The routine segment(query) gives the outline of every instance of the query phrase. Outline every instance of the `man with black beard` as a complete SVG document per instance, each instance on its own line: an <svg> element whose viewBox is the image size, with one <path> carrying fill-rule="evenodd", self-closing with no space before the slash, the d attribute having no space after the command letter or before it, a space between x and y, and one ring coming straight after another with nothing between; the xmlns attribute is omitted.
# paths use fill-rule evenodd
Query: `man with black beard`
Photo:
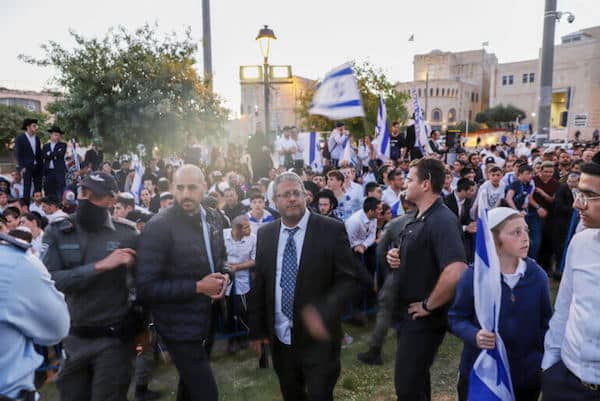
<svg viewBox="0 0 600 401"><path fill-rule="evenodd" d="M65 294L71 320L71 328L69 334L63 341L66 358L58 375L57 386L62 401L74 401L103 400L125 401L130 380L133 352L133 338L135 333L130 316L129 289L127 283L128 269L133 267L135 262L136 230L128 225L112 220L108 209L115 203L118 188L114 177L102 172L93 172L83 180L77 213L56 221L45 230L42 242L42 260L48 269L59 290Z"/></svg>

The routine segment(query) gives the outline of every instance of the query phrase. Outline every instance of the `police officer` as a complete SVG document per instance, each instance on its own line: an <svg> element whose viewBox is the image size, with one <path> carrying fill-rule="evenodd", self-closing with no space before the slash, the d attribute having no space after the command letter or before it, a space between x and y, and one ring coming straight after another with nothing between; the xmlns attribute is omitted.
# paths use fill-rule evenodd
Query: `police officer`
<svg viewBox="0 0 600 401"><path fill-rule="evenodd" d="M31 246L0 232L0 400L14 400L33 401L35 397L34 377L35 371L41 364L44 359L34 349L34 344L49 346L56 344L67 335L69 328L69 315L63 294L57 291L50 276L39 259L27 251Z"/></svg>
<svg viewBox="0 0 600 401"><path fill-rule="evenodd" d="M137 233L132 227L112 220L108 209L114 204L118 190L116 181L112 176L102 172L93 172L84 179L76 213L53 223L46 230L43 238L42 259L56 282L57 288L65 293L71 317L71 330L63 342L66 358L58 374L57 385L62 401L110 400L125 401L131 374L131 360L134 351L133 342L134 333L127 281L127 270L133 266L135 261L135 244Z"/></svg>

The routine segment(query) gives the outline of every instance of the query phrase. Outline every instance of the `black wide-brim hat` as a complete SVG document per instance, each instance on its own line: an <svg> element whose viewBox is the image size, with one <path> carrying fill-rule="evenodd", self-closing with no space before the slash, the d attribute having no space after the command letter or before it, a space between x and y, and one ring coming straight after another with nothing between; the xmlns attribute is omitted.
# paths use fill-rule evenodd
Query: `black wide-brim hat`
<svg viewBox="0 0 600 401"><path fill-rule="evenodd" d="M100 197L109 195L111 196L115 196L119 193L118 187L116 181L114 177L101 171L95 171L90 174L84 179L82 183L82 187L87 188L92 191L95 195Z"/></svg>
<svg viewBox="0 0 600 401"><path fill-rule="evenodd" d="M47 131L47 132L52 133L56 132L62 135L65 133L59 128L61 127L56 126L51 126Z"/></svg>
<svg viewBox="0 0 600 401"><path fill-rule="evenodd" d="M38 124L38 120L37 119L25 118L23 122L22 129L26 130L28 126L32 124Z"/></svg>

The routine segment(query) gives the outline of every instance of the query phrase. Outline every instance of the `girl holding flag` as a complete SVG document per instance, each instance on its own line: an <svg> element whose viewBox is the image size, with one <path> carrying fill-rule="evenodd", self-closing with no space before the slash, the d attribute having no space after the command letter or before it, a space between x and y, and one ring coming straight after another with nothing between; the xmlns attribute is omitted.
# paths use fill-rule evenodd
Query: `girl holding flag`
<svg viewBox="0 0 600 401"><path fill-rule="evenodd" d="M476 267L472 266L465 271L458 284L454 303L449 312L449 322L452 332L464 341L464 346L461 358L457 388L459 401L497 399L513 399L510 395L512 386L515 401L537 401L541 389L540 374L541 362L544 350L544 336L547 330L552 313L548 278L545 272L534 260L527 257L530 243L528 227L523 216L516 210L505 207L498 207L487 212L487 222L495 247L497 259L481 249L486 246L484 233L480 233L481 219L478 228L478 237L477 252L481 260L474 262L489 265L495 260L499 261L500 275L495 277L501 281L501 295L496 329L488 330L482 329L476 314L476 295L474 289ZM484 349L490 355L497 354L497 335L501 338L505 348L508 361L507 369L513 386L508 385L508 397L491 398L488 396L502 394L501 383L503 370L501 366L484 366L480 372L472 372L475 363ZM474 387L469 390L469 381L477 380L477 391ZM486 371L492 375L479 374ZM488 251L494 247L487 247Z"/></svg>

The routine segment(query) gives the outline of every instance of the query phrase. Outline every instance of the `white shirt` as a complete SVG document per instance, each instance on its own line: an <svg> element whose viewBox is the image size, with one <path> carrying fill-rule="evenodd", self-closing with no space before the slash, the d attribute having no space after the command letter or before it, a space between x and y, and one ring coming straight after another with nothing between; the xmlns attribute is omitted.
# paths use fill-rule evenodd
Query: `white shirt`
<svg viewBox="0 0 600 401"><path fill-rule="evenodd" d="M44 233L42 230L39 235L37 237L33 238L31 243L32 247L31 249L33 254L39 257L40 257L40 253L42 248L42 240Z"/></svg>
<svg viewBox="0 0 600 401"><path fill-rule="evenodd" d="M303 139L300 137L295 141L296 151L294 154L294 160L303 160L304 158L304 143Z"/></svg>
<svg viewBox="0 0 600 401"><path fill-rule="evenodd" d="M23 196L24 185L23 184L23 180L20 181L22 182L18 182L12 183L11 188L11 196L14 198L22 198Z"/></svg>
<svg viewBox="0 0 600 401"><path fill-rule="evenodd" d="M251 233L250 236L243 237L238 241L234 240L231 234L231 229L223 230L224 239L227 255L227 265L244 263L250 260L254 260L256 255L256 238L255 234ZM235 295L242 295L247 294L250 290L250 274L249 269L246 269L235 272L234 278L235 282ZM231 283L226 290L226 295L229 296L233 285Z"/></svg>
<svg viewBox="0 0 600 401"><path fill-rule="evenodd" d="M50 224L56 221L61 220L65 218L68 218L68 215L63 211L59 209L55 212L49 215L46 215L49 224Z"/></svg>
<svg viewBox="0 0 600 401"><path fill-rule="evenodd" d="M353 181L352 181L346 191L352 198L357 199L364 199L364 188L359 184Z"/></svg>
<svg viewBox="0 0 600 401"><path fill-rule="evenodd" d="M295 152L296 148L296 143L291 137L289 138L285 138L285 135L278 140L277 145L277 150L280 156L280 165L284 165L286 155L289 155L290 150L291 151Z"/></svg>
<svg viewBox="0 0 600 401"><path fill-rule="evenodd" d="M377 218L369 219L363 210L359 210L353 214L350 218L345 221L346 230L348 235L349 241L351 248L362 245L366 248L375 243L375 237L377 229Z"/></svg>
<svg viewBox="0 0 600 401"><path fill-rule="evenodd" d="M247 214L250 224L251 230L254 235L256 235L259 228L263 225L270 222L275 220L275 219L272 214L268 211L264 209L262 218L258 219L253 216L252 215L250 211Z"/></svg>
<svg viewBox="0 0 600 401"><path fill-rule="evenodd" d="M42 207L40 203L39 207L35 202L32 202L29 206L29 211L32 212L38 212L42 217L46 216L45 212L44 212Z"/></svg>
<svg viewBox="0 0 600 401"><path fill-rule="evenodd" d="M511 289L514 289L520 279L524 276L526 269L526 263L522 258L518 264L516 271L513 273L508 274L506 273L501 273L504 281Z"/></svg>
<svg viewBox="0 0 600 401"><path fill-rule="evenodd" d="M50 142L50 152L54 152L54 151L56 144L57 143ZM54 165L53 160L50 160L49 165L49 169L54 169Z"/></svg>
<svg viewBox="0 0 600 401"><path fill-rule="evenodd" d="M27 133L25 133L28 140L32 149L34 156L36 155L36 135L30 135Z"/></svg>
<svg viewBox="0 0 600 401"><path fill-rule="evenodd" d="M401 216L405 214L402 204L401 197L402 191L400 191L396 194L390 186L383 191L382 197L382 201L390 207L393 211L394 216Z"/></svg>
<svg viewBox="0 0 600 401"><path fill-rule="evenodd" d="M569 370L583 382L595 384L600 384L600 320L597 315L600 308L600 292L598 286L600 282L600 229L586 229L573 236L567 251L566 260L564 270L555 304L555 312L550 321L549 329L545 337L545 352L541 367L545 370L561 360Z"/></svg>
<svg viewBox="0 0 600 401"><path fill-rule="evenodd" d="M343 155L344 147L344 143L347 138L347 135L341 135L339 129L334 129L330 134L328 141L328 149L330 153L332 159L340 160Z"/></svg>
<svg viewBox="0 0 600 401"><path fill-rule="evenodd" d="M278 339L284 344L291 345L291 330L293 326L293 322L286 317L282 310L282 290L280 284L282 272L282 266L283 256L288 237L288 233L285 229L291 229L298 227L299 229L295 234L293 238L296 245L296 252L298 267L299 268L304 239L310 214L306 209L304 214L297 226L293 227L286 227L282 220L279 236L276 263L275 290L275 331Z"/></svg>
<svg viewBox="0 0 600 401"><path fill-rule="evenodd" d="M490 210L500 205L500 201L504 198L505 194L505 186L501 181L496 188L490 181L486 181L481 187L478 192L477 200L478 201L474 203L485 210Z"/></svg>

